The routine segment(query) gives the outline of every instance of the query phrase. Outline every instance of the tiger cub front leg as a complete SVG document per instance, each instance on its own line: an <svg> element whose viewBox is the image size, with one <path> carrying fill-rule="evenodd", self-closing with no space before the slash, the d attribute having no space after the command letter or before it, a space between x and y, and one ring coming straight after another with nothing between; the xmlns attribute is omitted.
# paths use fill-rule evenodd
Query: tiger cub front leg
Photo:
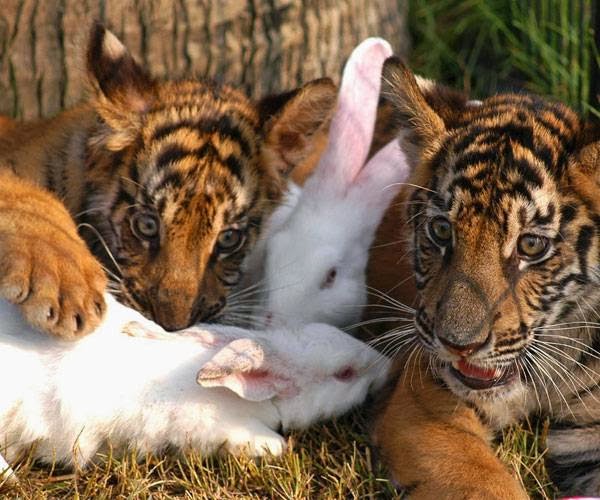
<svg viewBox="0 0 600 500"><path fill-rule="evenodd" d="M9 171L0 171L0 297L18 305L27 321L36 328L60 337L71 338L90 332L99 322L105 309L103 294L106 284L106 277L100 265L92 255L78 234L75 224L65 207L52 195L40 188L19 178Z"/></svg>
<svg viewBox="0 0 600 500"><path fill-rule="evenodd" d="M460 401L449 391L437 385L423 366L421 374L405 374L401 376L390 398L376 420L374 430L374 440L394 480L407 490L411 499L495 499L512 500L528 498L521 486L504 465L495 455L490 445L491 435L473 410Z"/></svg>

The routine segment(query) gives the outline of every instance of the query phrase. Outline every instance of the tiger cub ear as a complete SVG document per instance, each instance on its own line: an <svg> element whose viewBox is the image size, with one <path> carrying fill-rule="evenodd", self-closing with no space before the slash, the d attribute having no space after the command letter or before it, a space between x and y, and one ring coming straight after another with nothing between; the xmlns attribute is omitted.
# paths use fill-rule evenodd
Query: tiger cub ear
<svg viewBox="0 0 600 500"><path fill-rule="evenodd" d="M337 88L330 78L322 78L308 83L299 89L283 94L268 97L259 102L259 112L263 126L264 140L262 149L263 159L277 170L281 175L286 176L295 168L314 159L315 165L322 150L326 144L328 129L335 109L337 97Z"/></svg>
<svg viewBox="0 0 600 500"><path fill-rule="evenodd" d="M433 81L414 75L398 57L390 57L385 61L382 76L382 95L395 107L400 133L400 142L413 169L428 148L436 144L439 139L461 116L468 105L468 97L462 93L448 88Z"/></svg>
<svg viewBox="0 0 600 500"><path fill-rule="evenodd" d="M581 124L581 128L579 132L571 166L570 181L577 191L585 195L589 200L595 210L600 210L600 199L598 191L600 184L600 121L596 119L592 119Z"/></svg>
<svg viewBox="0 0 600 500"><path fill-rule="evenodd" d="M600 182L600 121L596 120L584 122L580 132L577 143L577 157L583 169L591 172Z"/></svg>
<svg viewBox="0 0 600 500"><path fill-rule="evenodd" d="M128 50L116 36L97 21L91 29L87 51L87 65L88 77L94 89L96 95L95 106L98 113L117 134L112 142L123 144L112 144L116 148L125 147L135 136L135 132L141 122L141 117L153 104L155 97L155 82L151 77L134 59Z"/></svg>

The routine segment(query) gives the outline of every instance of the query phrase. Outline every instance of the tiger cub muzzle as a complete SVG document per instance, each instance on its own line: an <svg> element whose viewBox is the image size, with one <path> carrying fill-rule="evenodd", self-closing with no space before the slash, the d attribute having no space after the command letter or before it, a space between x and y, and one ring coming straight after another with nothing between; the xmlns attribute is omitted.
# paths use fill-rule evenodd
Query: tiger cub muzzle
<svg viewBox="0 0 600 500"><path fill-rule="evenodd" d="M510 335L511 330L496 329L494 318L501 319L501 314L489 301L475 281L465 276L451 282L444 294L445 298L437 304L432 323L433 349L450 374L469 389L478 390L490 389L509 384L516 381L518 374L517 364L511 361L500 363L496 362L497 355L496 346L506 342ZM427 316L422 308L418 314L418 325Z"/></svg>
<svg viewBox="0 0 600 500"><path fill-rule="evenodd" d="M437 287L428 287L422 290L425 305L418 310L416 320L417 327L423 344L436 355L446 374L472 390L485 390L509 385L518 380L518 359L527 343L529 329L515 293L521 286L518 262L512 255L504 258L501 246L493 236L494 230L490 222L482 218L475 218L467 221L457 220L454 226L454 245L445 247L442 260L434 259L430 265L436 265ZM430 250L432 241L430 235L424 235L427 239L421 243Z"/></svg>

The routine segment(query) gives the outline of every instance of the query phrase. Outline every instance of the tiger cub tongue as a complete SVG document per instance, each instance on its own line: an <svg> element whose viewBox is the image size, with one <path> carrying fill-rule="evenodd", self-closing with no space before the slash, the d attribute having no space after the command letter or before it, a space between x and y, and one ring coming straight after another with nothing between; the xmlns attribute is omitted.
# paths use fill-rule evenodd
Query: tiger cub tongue
<svg viewBox="0 0 600 500"><path fill-rule="evenodd" d="M460 373L466 377L483 380L492 380L496 378L499 374L497 368L485 368L474 365L469 363L466 360L462 359L455 363L454 364L456 369L460 371Z"/></svg>

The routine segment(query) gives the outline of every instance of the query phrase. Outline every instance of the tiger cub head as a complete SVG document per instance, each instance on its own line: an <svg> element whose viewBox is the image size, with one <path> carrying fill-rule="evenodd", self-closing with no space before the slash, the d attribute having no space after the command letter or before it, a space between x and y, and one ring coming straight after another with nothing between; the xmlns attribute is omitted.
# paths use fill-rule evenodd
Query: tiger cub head
<svg viewBox="0 0 600 500"><path fill-rule="evenodd" d="M550 377L567 379L566 370L575 369L575 361L584 363L585 348L600 340L597 330L579 330L582 321L596 317L600 301L598 268L600 247L600 150L598 134L565 105L526 94L500 94L481 101L469 101L464 95L413 75L399 60L390 58L385 67L386 94L393 102L404 128L399 137L413 170L407 213L419 299L415 322L419 342L432 353L444 382L458 394L478 402L535 390L541 399L545 387L552 387ZM571 326L566 333L559 325Z"/></svg>
<svg viewBox="0 0 600 500"><path fill-rule="evenodd" d="M254 103L240 92L228 86L202 80L156 81L133 58L125 47L110 31L97 24L92 31L87 53L87 69L95 94L92 102L97 115L97 124L88 141L86 203L87 231L93 246L111 272L117 297L171 331L199 321L216 320L224 314L229 292L240 281L242 260L259 235L262 222L275 207L283 188L285 175L296 165L315 153L316 138L325 133L335 104L336 88L328 78L314 81L295 91Z"/></svg>

